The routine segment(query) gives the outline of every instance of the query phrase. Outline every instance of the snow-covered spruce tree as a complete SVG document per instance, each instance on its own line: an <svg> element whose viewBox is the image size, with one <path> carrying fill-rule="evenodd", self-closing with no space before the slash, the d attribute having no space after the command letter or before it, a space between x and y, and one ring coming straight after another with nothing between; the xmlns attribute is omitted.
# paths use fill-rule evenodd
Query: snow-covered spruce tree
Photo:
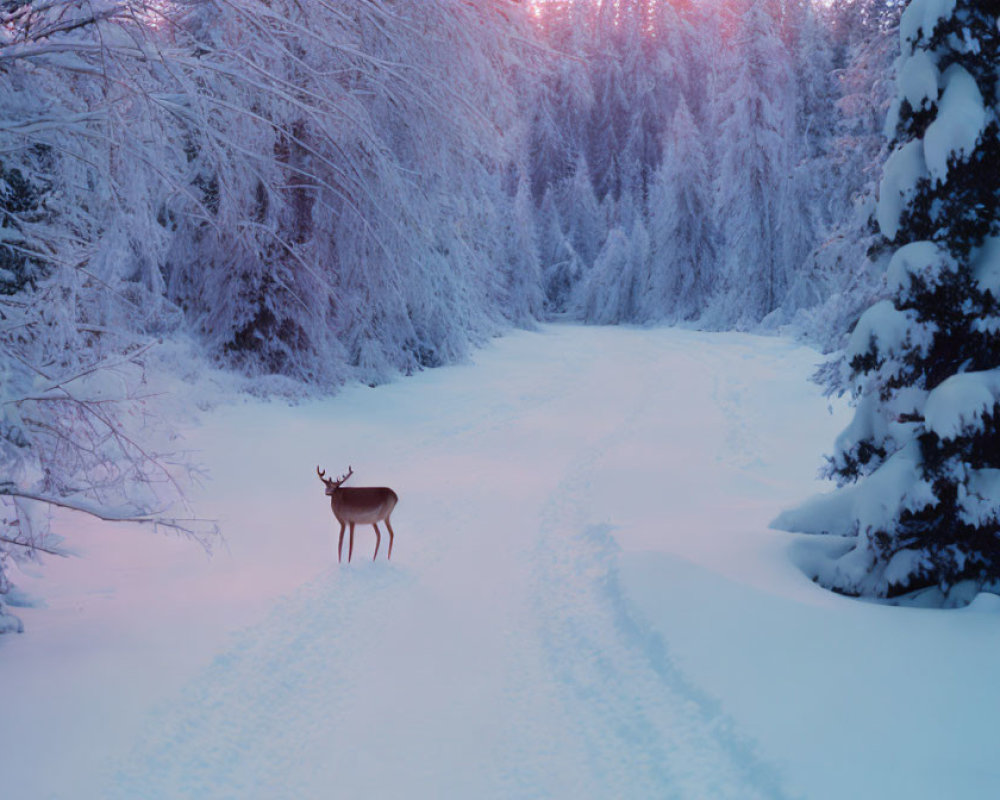
<svg viewBox="0 0 1000 800"><path fill-rule="evenodd" d="M642 299L645 320L689 319L698 315L714 288L716 264L715 233L713 223L711 182L702 136L682 96L669 131L662 162L655 175L650 189L649 206L651 249L649 291Z"/></svg>
<svg viewBox="0 0 1000 800"><path fill-rule="evenodd" d="M877 0L858 0L833 6L832 22L838 81L837 114L826 151L820 164L830 192L824 205L834 224L827 230L803 264L789 293L789 302L798 306L793 325L824 351L843 349L853 325L865 309L887 296L883 274L892 250L877 228L875 216L879 180L889 147L882 130L890 103L895 95L893 64L897 56L899 7L885 5ZM821 371L829 393L845 392L850 385L841 385L835 362L829 362ZM819 304L802 302L800 286L819 295Z"/></svg>
<svg viewBox="0 0 1000 800"><path fill-rule="evenodd" d="M814 305L823 299L823 284L810 281L802 267L815 243L828 231L834 219L831 198L833 191L829 152L836 123L835 86L831 40L816 4L808 1L786 5L785 26L796 77L795 96L797 107L794 113L792 152L792 191L785 196L789 203L784 214L786 232L785 241L791 274L788 291L782 303L787 311Z"/></svg>
<svg viewBox="0 0 1000 800"><path fill-rule="evenodd" d="M542 315L544 300L534 209L527 180L519 180L512 207L504 203L507 219L501 234L503 242L502 260L498 267L498 276L501 282L499 304L504 310L505 315L516 324L530 328Z"/></svg>
<svg viewBox="0 0 1000 800"><path fill-rule="evenodd" d="M621 189L619 155L623 148L630 103L626 88L626 77L623 73L623 59L613 48L616 38L609 37L604 41L605 51L595 53L592 68L592 79L595 89L595 102L587 129L588 133L586 154L596 197L602 202L608 194L614 199L618 198Z"/></svg>
<svg viewBox="0 0 1000 800"><path fill-rule="evenodd" d="M587 50L590 4L572 3L546 10L537 23L539 34L545 38L552 48L539 66L536 84L530 95L528 111L531 121L529 155L533 197L539 204L547 190L571 176L583 155L587 137L589 117L594 104L594 92L588 67Z"/></svg>
<svg viewBox="0 0 1000 800"><path fill-rule="evenodd" d="M875 304L862 315L849 340L845 365L855 391L856 412L853 422L839 437L828 469L842 487L778 518L777 528L853 536L851 551L816 572L819 582L844 593L892 598L918 592L928 603L961 604L979 590L1000 592L1000 207L1000 131L998 127L999 3L968 0L913 0L901 17L897 96L886 126L896 140L882 177L877 215L880 228L895 249L886 274L892 298Z"/></svg>
<svg viewBox="0 0 1000 800"><path fill-rule="evenodd" d="M551 190L547 190L538 211L539 257L544 294L545 310L551 314L565 311L572 290L583 272L579 257L563 231L560 216Z"/></svg>
<svg viewBox="0 0 1000 800"><path fill-rule="evenodd" d="M696 34L689 19L691 7L660 2L653 4L649 11L650 24L655 32L658 43L650 59L656 70L657 103L661 106L661 121L668 126L682 97L697 118L703 99L701 75L696 81L700 64Z"/></svg>
<svg viewBox="0 0 1000 800"><path fill-rule="evenodd" d="M588 164L582 158L577 165L572 178L559 184L555 191L556 204L566 235L580 259L585 272L593 266L600 252L608 232L607 222L603 214L601 206L594 192Z"/></svg>
<svg viewBox="0 0 1000 800"><path fill-rule="evenodd" d="M638 319L641 299L648 290L650 239L641 218L635 216L628 228L614 227L610 232L603 248L586 280L579 285L576 306L579 318L589 323L603 325L631 322Z"/></svg>
<svg viewBox="0 0 1000 800"><path fill-rule="evenodd" d="M716 210L722 232L722 286L704 320L713 327L753 326L781 304L789 284L793 248L790 241L794 233L786 218L794 203L791 175L794 151L793 126L795 99L791 57L779 35L780 5L773 0L747 0L746 5L733 11L738 14L732 39L731 78L715 99L719 123Z"/></svg>

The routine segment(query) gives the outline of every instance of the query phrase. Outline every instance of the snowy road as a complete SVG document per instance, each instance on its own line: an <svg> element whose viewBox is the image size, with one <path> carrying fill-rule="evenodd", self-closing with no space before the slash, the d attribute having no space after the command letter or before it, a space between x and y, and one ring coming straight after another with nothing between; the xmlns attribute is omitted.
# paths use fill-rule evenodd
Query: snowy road
<svg viewBox="0 0 1000 800"><path fill-rule="evenodd" d="M397 392L359 419L339 416L334 402L310 439L315 458L336 472L353 463L358 480L384 478L400 492L395 561L371 563L372 531L359 532L353 565L331 568L295 595L187 688L180 702L150 725L150 734L116 780L119 798L135 797L680 797L778 797L776 781L670 662L663 647L647 639L629 618L615 587L615 549L592 501L610 448L645 434L662 440L671 358L686 358L680 345L669 355L637 334L600 372L591 368L608 336L583 330L541 359L512 359L508 368L469 384L455 371L458 383ZM665 476L640 475L647 503L659 505ZM322 489L316 480L307 502L323 511ZM316 513L317 522L333 532L333 522ZM516 374L519 360L531 374ZM262 449L256 470L269 459Z"/></svg>
<svg viewBox="0 0 1000 800"><path fill-rule="evenodd" d="M661 798L885 797L887 784L921 797L920 747L912 731L879 729L882 719L904 719L913 687L894 670L931 631L951 653L947 632L931 618L844 600L812 586L787 558L791 537L766 528L777 511L813 491L817 460L844 419L827 415L817 388L805 381L818 355L779 339L669 331L559 327L509 336L474 356L477 363L429 372L374 390L353 387L332 400L293 407L257 403L218 409L193 436L216 475L202 497L202 510L223 520L228 546L208 561L183 542L82 530L86 558L53 564L30 589L47 596L50 608L25 611L26 636L0 643L0 685L28 687L3 699L2 771L25 798ZM356 482L392 485L400 495L393 562L371 562L374 534L359 527L353 564L335 564L335 525L313 469L317 461L332 473L353 465ZM958 633L987 671L1000 663L982 614ZM852 686L859 653L867 664L885 662L876 695L843 696L830 689ZM939 718L966 726L986 698L949 698ZM952 765L964 774L987 759L965 746ZM858 734L870 706L881 751ZM902 784L896 751L915 762L912 785ZM836 765L882 753L859 775ZM942 676L955 666L942 656ZM894 651L878 652L895 635Z"/></svg>

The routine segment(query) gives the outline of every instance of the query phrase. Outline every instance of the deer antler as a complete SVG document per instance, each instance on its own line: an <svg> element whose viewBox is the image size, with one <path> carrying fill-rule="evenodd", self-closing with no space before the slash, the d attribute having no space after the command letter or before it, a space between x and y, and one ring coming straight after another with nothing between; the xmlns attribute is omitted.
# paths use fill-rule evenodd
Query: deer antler
<svg viewBox="0 0 1000 800"><path fill-rule="evenodd" d="M336 480L324 477L326 476L325 470L321 470L317 465L316 470L319 477L327 486L338 486L347 480L353 473L353 469L349 466L348 472L344 475Z"/></svg>

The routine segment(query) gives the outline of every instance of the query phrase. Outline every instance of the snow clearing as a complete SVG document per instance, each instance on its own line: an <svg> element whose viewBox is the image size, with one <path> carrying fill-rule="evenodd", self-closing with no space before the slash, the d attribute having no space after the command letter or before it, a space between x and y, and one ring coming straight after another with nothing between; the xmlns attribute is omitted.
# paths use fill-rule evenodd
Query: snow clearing
<svg viewBox="0 0 1000 800"><path fill-rule="evenodd" d="M194 500L200 513L219 520L225 540L210 558L191 542L136 532L67 514L54 522L80 554L13 577L34 605L16 610L27 631L0 638L0 769L9 798L613 798L915 798L984 796L1000 779L990 723L1000 702L999 606L985 595L961 612L888 607L837 596L813 584L800 567L839 546L839 540L792 535L768 528L779 512L829 488L816 480L818 461L850 419L845 403L828 404L808 378L821 355L784 339L667 329L597 328L558 325L500 338L462 365L428 371L375 389L351 386L332 399L292 406L254 401L216 407L186 434L212 473ZM337 524L315 465L339 476L354 468L348 486L386 486L398 493L391 562L367 523L357 528L352 563L337 563Z"/></svg>

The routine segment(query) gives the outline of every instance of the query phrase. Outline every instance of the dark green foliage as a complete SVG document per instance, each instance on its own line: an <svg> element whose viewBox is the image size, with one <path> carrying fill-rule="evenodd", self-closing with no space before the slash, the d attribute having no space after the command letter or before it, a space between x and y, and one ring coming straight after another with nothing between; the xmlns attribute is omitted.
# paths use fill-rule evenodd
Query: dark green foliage
<svg viewBox="0 0 1000 800"><path fill-rule="evenodd" d="M918 193L911 205L904 211L900 232L896 240L899 244L905 235L907 241L930 240L942 241L956 257L968 257L970 249L989 235L996 233L998 216L997 175L1000 163L1000 138L997 124L994 120L988 126L978 146L969 158L960 161L951 159L947 184L937 184L928 177L918 184Z"/></svg>
<svg viewBox="0 0 1000 800"><path fill-rule="evenodd" d="M22 233L24 223L36 220L41 213L42 195L46 188L37 181L31 181L16 167L9 168L0 160L0 294L12 295L28 287L32 287L43 274L43 262L39 255L34 255L32 242Z"/></svg>
<svg viewBox="0 0 1000 800"><path fill-rule="evenodd" d="M924 566L912 573L909 581L889 588L889 596L936 584L946 593L959 582L970 580L982 586L996 580L1000 571L1000 539L997 522L982 527L963 521L959 492L960 484L953 471L954 465L960 463L971 469L999 468L1000 461L1000 403L984 418L982 430L944 441L931 431L918 438L926 475L934 477L933 488L939 502L914 512L903 510L895 535L884 534L877 542L886 558L904 547L918 547L924 551Z"/></svg>
<svg viewBox="0 0 1000 800"><path fill-rule="evenodd" d="M950 255L956 267L912 274L907 285L898 288L891 300L896 311L907 313L911 325L907 340L891 352L882 352L874 336L867 352L855 353L849 364L853 385L863 386L862 394L879 402L869 434L830 459L827 473L843 484L865 481L910 442L917 444L919 481L930 488L933 502L900 501L893 524L878 530L859 530L859 544L873 556L872 571L885 579L847 581L832 588L852 594L873 592L889 598L935 586L946 596L961 581L971 581L978 588L1000 589L1000 497L976 498L978 513L969 513L970 482L978 470L1000 470L1000 402L952 436L942 439L924 419L924 398L951 377L963 373L992 373L1000 367L1000 307L990 288L980 284L976 270L980 251L987 239L1000 233L1000 134L994 110L972 153L951 156L944 181L929 176L917 182L915 194L904 209L892 247L899 248L918 242L933 242ZM996 102L997 66L1000 61L999 1L958 0L954 12L931 31L921 31L916 41L904 45L904 58L921 49L930 53L940 75L957 64L974 78L987 106ZM937 103L918 111L902 100L894 146L922 139L942 111ZM889 571L886 567L900 554L907 554Z"/></svg>

